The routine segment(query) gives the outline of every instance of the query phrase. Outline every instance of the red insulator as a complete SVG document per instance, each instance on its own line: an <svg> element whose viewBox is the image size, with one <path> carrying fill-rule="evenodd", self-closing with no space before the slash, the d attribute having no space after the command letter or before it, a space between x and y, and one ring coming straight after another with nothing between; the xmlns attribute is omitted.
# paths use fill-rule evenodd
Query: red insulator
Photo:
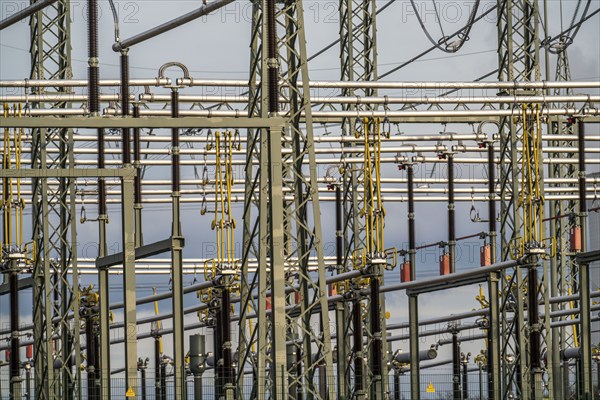
<svg viewBox="0 0 600 400"><path fill-rule="evenodd" d="M269 312L272 309L271 296L267 296L266 301L266 308Z"/></svg>
<svg viewBox="0 0 600 400"><path fill-rule="evenodd" d="M581 227L579 226L574 226L570 231L570 251L573 252L580 252L582 249L582 242Z"/></svg>
<svg viewBox="0 0 600 400"><path fill-rule="evenodd" d="M440 256L439 262L440 270L440 275L446 275L450 274L450 257L448 253L445 253Z"/></svg>
<svg viewBox="0 0 600 400"><path fill-rule="evenodd" d="M411 281L410 270L410 262L406 261L405 260L401 268L401 282L409 282Z"/></svg>
<svg viewBox="0 0 600 400"><path fill-rule="evenodd" d="M302 296L300 291L297 291L295 294L295 304L297 305L301 304L302 300Z"/></svg>
<svg viewBox="0 0 600 400"><path fill-rule="evenodd" d="M10 361L10 350L5 350L5 361L8 362Z"/></svg>
<svg viewBox="0 0 600 400"><path fill-rule="evenodd" d="M483 267L491 265L491 246L490 244L486 244L480 248L480 265Z"/></svg>
<svg viewBox="0 0 600 400"><path fill-rule="evenodd" d="M338 285L334 283L328 285L328 294L330 297L338 294L337 286Z"/></svg>
<svg viewBox="0 0 600 400"><path fill-rule="evenodd" d="M33 357L33 344L32 346L31 344L26 346L26 358L28 359L32 359Z"/></svg>

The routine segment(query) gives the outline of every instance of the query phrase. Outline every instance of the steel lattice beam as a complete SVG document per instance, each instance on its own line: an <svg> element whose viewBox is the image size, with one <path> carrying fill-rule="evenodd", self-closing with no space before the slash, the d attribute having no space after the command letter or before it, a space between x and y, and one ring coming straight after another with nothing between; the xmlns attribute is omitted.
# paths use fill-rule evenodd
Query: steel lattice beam
<svg viewBox="0 0 600 400"><path fill-rule="evenodd" d="M549 348L550 335L547 315L549 307L546 286L548 279L546 264L542 264L542 272L540 276L537 257L531 257L531 264L524 268L516 267L510 276L503 273L501 292L501 326L502 350L501 357L503 376L502 398L507 398L511 394L524 400L540 398L542 394L542 385L546 384L552 398L552 364L544 371L534 358L544 349ZM503 260L532 253L527 250L515 250L517 242L533 246L530 233L535 230L537 215L543 205L543 193L537 206L530 208L521 195L531 196L530 189L543 179L537 165L532 167L527 161L535 154L535 144L525 125L532 122L531 118L524 117L520 120L515 118L503 118L500 125L500 183L503 195L500 212L501 232L501 255ZM537 1L521 0L500 0L498 4L499 80L514 81L530 81L540 79L539 34L538 27L539 15ZM545 309L544 317L534 321L538 313L530 306L537 299ZM518 144L527 145L530 151L517 152ZM529 315L529 321L525 322L525 309ZM508 315L515 315L509 323ZM519 107L529 107L526 105L515 105Z"/></svg>
<svg viewBox="0 0 600 400"><path fill-rule="evenodd" d="M272 4L268 1L256 2L254 6L251 49L249 116L269 116L267 71L276 65L283 72L280 76L284 88L280 93L288 102L287 116L288 126L282 133L282 141L278 143L277 136L262 130L249 131L248 136L246 179L246 201L244 215L244 240L240 332L241 360L238 375L238 382L242 379L244 367L250 362L258 378L250 396L262 399L269 395L285 396L289 388L303 387L308 396L321 397L313 382L318 367L325 367L326 376L331 376L332 360L325 283L325 269L322 245L317 183L307 65L302 2L297 0L286 3ZM293 288L295 295L288 297L300 300L300 313L285 315L285 321L280 320L286 299L285 288ZM278 192L279 184L296 192L296 200L292 202L285 201ZM295 277L279 275L282 271L276 267L278 260L294 266ZM258 273L253 275L248 273L247 260L251 255L261 260ZM255 328L247 327L244 312L257 311L258 320ZM269 32L275 36L276 59L268 59ZM309 255L317 254L318 273L308 272ZM318 314L322 332L311 327L311 319ZM269 24L269 7L275 7L274 15L275 27ZM253 159L261 160L257 170L249 167ZM267 300L273 309L268 322L266 315ZM335 391L334 384L329 384L329 397L333 398ZM279 145L292 151L281 156ZM267 275L267 256L270 256L271 273ZM258 205L259 216L252 215L253 205ZM286 338L292 339L292 348L286 345ZM258 303L251 298L258 293ZM305 163L310 164L307 172L303 167ZM255 195L257 187L260 193L257 200ZM271 292L271 299L267 299L267 291ZM264 376L266 369L270 370L269 376ZM304 113L304 123L299 122Z"/></svg>
<svg viewBox="0 0 600 400"><path fill-rule="evenodd" d="M578 270L574 255L571 250L570 235L577 228L577 220L574 216L578 209L578 200L552 202L549 208L551 217L550 228L557 240L557 255L550 260L551 272L551 287L552 295L570 294L578 292ZM554 339L552 343L552 362L554 369L553 383L555 395L561 398L569 398L568 393L572 396L577 396L577 387L574 382L570 383L570 377L577 373L568 361L564 363L560 356L561 350L568 348L577 347L579 341L577 329L573 327L561 327L553 331ZM571 78L567 44L561 40L556 47L556 63L555 78L560 81L569 81ZM549 166L549 178L568 177L576 178L575 157L567 152L555 154L555 158L566 158L574 160L571 164ZM549 120L549 130L552 135L562 135L577 136L577 125L570 122L565 118L557 118ZM566 148L576 148L576 142L557 140L550 144ZM573 89L554 89L551 94L573 94ZM554 104L558 106L572 106L572 102ZM567 305L562 305L553 309L567 309ZM567 218L555 218L559 216L565 216L572 215ZM569 307L576 307L576 303L571 303ZM563 321L569 317L562 317Z"/></svg>
<svg viewBox="0 0 600 400"><path fill-rule="evenodd" d="M79 335L72 335L73 329L79 327L79 305L75 229L74 212L74 179L61 178L57 191L49 191L47 179L36 179L34 183L34 198L33 239L36 243L38 253L33 273L35 281L34 289L35 353L35 394L41 399L63 398L68 399L79 398L80 370L72 367L81 365ZM31 34L31 79L68 79L72 77L71 68L69 0L61 0L36 13L30 20ZM74 166L74 155L71 151L72 129L42 129L33 130L34 141L32 159L34 163L33 168L69 168ZM59 87L33 88L33 94L68 94L71 90ZM45 104L45 108L65 108L69 106L67 102ZM71 311L75 317L71 323L66 317ZM61 339L52 341L48 339L56 335ZM47 149L59 149L55 154ZM58 318L58 322L53 322L53 318Z"/></svg>

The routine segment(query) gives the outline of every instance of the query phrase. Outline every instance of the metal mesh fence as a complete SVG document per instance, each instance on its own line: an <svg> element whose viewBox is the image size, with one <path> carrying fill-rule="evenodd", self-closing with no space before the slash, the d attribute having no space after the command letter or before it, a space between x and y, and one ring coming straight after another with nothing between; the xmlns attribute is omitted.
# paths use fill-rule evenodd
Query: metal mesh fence
<svg viewBox="0 0 600 400"><path fill-rule="evenodd" d="M458 397L455 397L452 372L447 369L431 369L423 370L420 375L421 383L421 398L425 400L442 400L458 398L462 400L493 400L487 396L487 373L472 366L467 374L467 384L463 386L464 378L461 373ZM167 376L166 381L155 381L153 370L147 369L147 377L143 383L138 375L138 384L133 389L138 400L174 400L174 382L172 376ZM217 390L216 379L212 373L207 373L201 377L188 376L186 380L187 390L187 399L217 399ZM392 400L410 400L410 373L395 374L391 371L387 379L386 398ZM236 387L236 399L247 399L256 397L256 390L255 379L250 375L246 375L242 387ZM116 377L111 379L111 399L124 399L128 389L124 377ZM10 400L10 381L6 370L0 370L0 400ZM29 385L24 373L22 379L22 399L35 399L33 377L31 373ZM74 399L91 400L96 400L88 395L85 373L83 378L78 387L69 389L74 394L79 393L80 397L76 395ZM598 365L594 363L592 375L595 399L600 399L599 383L600 379ZM316 394L320 390L318 374L316 374L312 383ZM568 393L567 398L577 398L577 393ZM329 384L336 384L336 377L327 380ZM350 396L352 396L353 382L350 382ZM288 385L286 390L291 391L294 386ZM369 387L364 390L369 399ZM64 398L61 394L57 392L57 398ZM302 392L306 396L306 389ZM63 391L59 385L58 390Z"/></svg>

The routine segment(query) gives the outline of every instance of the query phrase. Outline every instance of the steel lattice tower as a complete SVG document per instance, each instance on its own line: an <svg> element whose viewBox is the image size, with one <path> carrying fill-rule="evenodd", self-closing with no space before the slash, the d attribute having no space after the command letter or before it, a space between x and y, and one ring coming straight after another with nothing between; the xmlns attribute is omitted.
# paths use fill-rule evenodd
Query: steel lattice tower
<svg viewBox="0 0 600 400"><path fill-rule="evenodd" d="M75 192L74 179L60 178L57 190L50 190L47 179L35 179L33 186L34 200L33 236L37 249L37 255L33 270L34 282L34 332L35 392L38 399L68 399L79 398L80 374L80 328L75 221L72 217L75 213ZM31 79L68 79L72 77L71 62L69 0L60 0L33 16L30 21L31 33ZM32 166L39 169L70 168L74 167L74 156L71 150L72 129L35 129L33 133ZM69 89L57 87L46 89L33 89L32 94L68 93ZM46 103L47 108L65 108L69 105L64 102ZM72 322L66 318L71 312L73 316Z"/></svg>
<svg viewBox="0 0 600 400"><path fill-rule="evenodd" d="M262 131L249 132L246 169L246 202L244 210L244 237L241 314L240 357L238 383L247 361L251 363L258 378L251 394L252 398L264 398L270 394L284 399L289 391L303 388L307 396L317 398L334 397L335 389L333 384L328 385L328 394L320 394L314 383L317 368L325 368L327 378L332 376L332 355L330 347L329 319L326 292L323 250L314 148L302 0L283 3L264 1L254 3L251 50L250 102L249 115L263 117L274 116L266 107L274 95L283 96L290 107L283 112L288 123L280 138L279 133ZM247 331L245 315L248 309L256 311L258 316L256 329ZM248 272L248 259L250 254L258 255L259 271L251 277ZM272 84L273 75L266 74L278 67L281 90L274 93ZM317 257L318 273L309 272L308 263L311 256ZM253 218L251 211L257 195L259 216ZM293 200L283 197L280 191L286 188L295 195ZM250 163L256 159L260 160L259 169L255 172ZM269 57L269 44L274 45L275 57ZM266 314L267 302L271 304L272 311L268 320ZM255 358L251 353L253 348L257 349ZM259 88L256 83L259 78L261 83ZM271 372L264 377L267 368ZM318 321L317 328L311 325Z"/></svg>
<svg viewBox="0 0 600 400"><path fill-rule="evenodd" d="M340 396L350 396L354 398L363 398L369 394L375 398L385 392L387 381L374 376L370 368L373 362L380 363L373 354L373 334L368 327L370 318L375 316L365 310L371 309L369 299L359 294L358 281L352 283L354 296L352 307L353 318L348 318L349 312L345 303L336 305L338 377L340 384ZM377 81L377 34L376 23L377 5L374 0L339 1L341 81ZM341 183L343 210L343 231L336 233L343 237L343 264L338 266L338 272L344 272L356 267L367 269L367 265L353 266L353 253L367 248L365 228L365 222L361 216L361 211L369 207L369 199L364 197L362 192L367 181L364 169L372 166L346 162L346 158L362 158L365 151L363 146L349 142L343 146L344 151L340 159ZM345 118L342 122L342 136L352 137L356 134L369 136L369 129L363 129L367 126L374 132L381 121L372 120L367 125L360 118ZM342 90L342 96L370 97L377 95L377 90L373 88L358 89L346 88ZM359 328L368 339L365 347L358 348L357 342L351 347L347 342L349 333L352 333ZM342 106L343 111L354 111L375 110L378 106L370 105L349 105ZM381 319L384 327L385 304L382 295L377 317ZM381 271L375 271L374 279L384 280ZM385 350L385 328L383 328L381 344ZM384 360L382 377L387 376ZM351 385L353 375L354 382L361 381L360 385ZM373 160L365 160L370 165ZM366 192L373 193L370 187ZM345 362L350 359L355 362Z"/></svg>
<svg viewBox="0 0 600 400"><path fill-rule="evenodd" d="M503 399L511 394L523 400L541 398L543 383L547 384L552 398L551 365L545 371L540 364L540 353L549 347L549 305L546 284L548 277L546 265L542 265L540 280L539 251L543 246L538 236L532 233L541 228L541 217L543 213L543 194L529 189L539 187L544 178L538 165L532 166L528 161L536 156L536 144L529 131L535 110L523 104L523 111L513 106L514 116L503 118L500 127L500 184L502 196L500 216L501 222L501 259L522 258L523 263L508 274L502 274L501 303L501 326L502 350L501 359L503 375ZM537 1L523 0L498 1L499 80L525 82L540 79L539 16ZM545 308L544 317L538 317L538 306L532 307L536 302ZM525 322L525 309L528 313L528 323Z"/></svg>
<svg viewBox="0 0 600 400"><path fill-rule="evenodd" d="M553 201L550 206L550 229L558 240L556 257L552 258L550 262L553 280L552 284L553 296L571 295L579 291L578 283L579 273L575 259L576 253L571 244L571 234L575 235L579 228L576 216L579 205L577 200ZM552 363L555 370L554 380L555 396L563 398L576 398L578 390L576 380L571 383L569 377L577 374L570 365L569 361L563 361L560 356L562 350L577 347L580 340L578 330L574 327L562 327L554 331L556 337L552 344ZM565 82L571 80L571 76L566 38L561 38L552 48L551 52L556 54L556 61L555 80ZM576 152L565 151L557 154L555 158L566 158L571 159L572 163L560 164L550 164L549 169L549 178L577 178L576 157ZM577 125L565 118L558 117L551 120L549 125L552 135L560 135L577 136ZM576 149L575 142L567 140L554 140L550 145L558 147ZM573 95L573 89L555 89L552 95ZM574 108L574 103L554 104L554 106ZM561 305L564 310L567 305Z"/></svg>

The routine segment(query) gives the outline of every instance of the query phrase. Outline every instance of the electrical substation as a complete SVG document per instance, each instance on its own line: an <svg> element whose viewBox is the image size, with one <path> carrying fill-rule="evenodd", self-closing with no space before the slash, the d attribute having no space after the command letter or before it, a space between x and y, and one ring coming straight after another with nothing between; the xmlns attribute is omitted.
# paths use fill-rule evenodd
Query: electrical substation
<svg viewBox="0 0 600 400"><path fill-rule="evenodd" d="M0 400L208 399L231 400L478 400L600 400L600 50L598 45L600 3L596 0L476 0L459 3L430 0L338 0L323 3L306 0L220 0L157 2L35 0L3 3L0 18L0 94L2 249L0 257ZM128 24L135 13L177 3L166 12ZM245 10L241 21L228 21L230 11ZM463 13L451 22L450 3Z"/></svg>

